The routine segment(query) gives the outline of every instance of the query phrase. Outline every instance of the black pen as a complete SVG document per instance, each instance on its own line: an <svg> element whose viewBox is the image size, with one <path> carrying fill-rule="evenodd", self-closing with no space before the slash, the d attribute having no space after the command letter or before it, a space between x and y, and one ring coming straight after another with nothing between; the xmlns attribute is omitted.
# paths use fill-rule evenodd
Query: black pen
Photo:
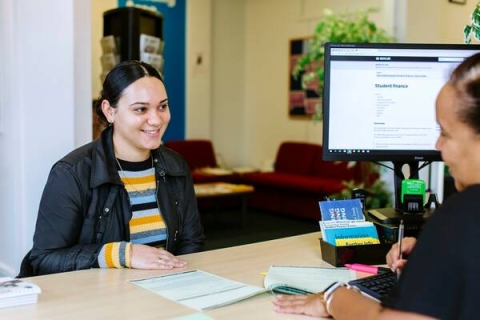
<svg viewBox="0 0 480 320"><path fill-rule="evenodd" d="M404 227L403 220L401 220L400 223L398 233L398 244L399 254L398 259L399 261L402 260L403 256L402 251L402 242L404 235ZM401 270L397 268L396 270L397 276L397 278L399 278L401 273Z"/></svg>

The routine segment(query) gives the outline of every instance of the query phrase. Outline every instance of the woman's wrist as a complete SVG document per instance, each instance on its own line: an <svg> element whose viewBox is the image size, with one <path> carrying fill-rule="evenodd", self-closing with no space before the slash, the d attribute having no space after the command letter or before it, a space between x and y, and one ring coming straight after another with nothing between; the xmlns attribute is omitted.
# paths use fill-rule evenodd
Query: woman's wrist
<svg viewBox="0 0 480 320"><path fill-rule="evenodd" d="M125 263L127 268L131 268L132 254L132 246L131 242L127 242L125 250Z"/></svg>
<svg viewBox="0 0 480 320"><path fill-rule="evenodd" d="M331 317L331 304L333 297L333 295L336 291L338 289L341 287L347 287L347 284L343 282L335 282L325 289L323 293L323 297L322 301L324 305L326 311Z"/></svg>
<svg viewBox="0 0 480 320"><path fill-rule="evenodd" d="M332 317L328 314L327 307L327 302L325 297L325 293L323 292L319 293L321 294L320 299L321 303L323 306L326 314L324 315L320 315L323 317Z"/></svg>
<svg viewBox="0 0 480 320"><path fill-rule="evenodd" d="M334 299L334 294L338 293L338 289L343 288L347 289L348 290L353 289L351 290L359 292L358 288L354 286L350 286L349 284L345 283L338 283L338 284L330 286L330 289L327 289L324 293L323 300L326 312L327 312L329 316L333 316L332 305L332 303Z"/></svg>
<svg viewBox="0 0 480 320"><path fill-rule="evenodd" d="M325 309L329 316L332 316L331 305L333 298L333 294L329 295L327 299L325 301Z"/></svg>

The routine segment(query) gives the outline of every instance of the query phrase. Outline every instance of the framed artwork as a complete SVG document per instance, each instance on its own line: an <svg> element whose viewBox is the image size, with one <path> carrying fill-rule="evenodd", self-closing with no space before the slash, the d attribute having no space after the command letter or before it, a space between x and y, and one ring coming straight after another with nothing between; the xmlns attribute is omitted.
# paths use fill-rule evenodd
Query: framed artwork
<svg viewBox="0 0 480 320"><path fill-rule="evenodd" d="M304 72L299 74L298 78L293 77L292 72L297 62L304 53L308 52L310 37L303 38L291 39L289 43L289 79L288 102L288 113L291 118L310 119L315 113L317 106L322 103L317 91L317 80L310 83L306 89L302 88L302 76Z"/></svg>
<svg viewBox="0 0 480 320"><path fill-rule="evenodd" d="M449 2L459 4L466 4L466 0L449 0Z"/></svg>

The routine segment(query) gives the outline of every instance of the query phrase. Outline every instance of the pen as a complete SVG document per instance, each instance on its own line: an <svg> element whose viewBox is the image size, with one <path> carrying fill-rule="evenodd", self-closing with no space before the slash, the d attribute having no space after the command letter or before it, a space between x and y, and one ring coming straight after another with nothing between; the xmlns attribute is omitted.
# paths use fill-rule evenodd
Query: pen
<svg viewBox="0 0 480 320"><path fill-rule="evenodd" d="M403 258L402 249L402 242L404 235L404 224L402 219L400 222L398 233L398 243L399 253L398 260L400 260ZM402 270L398 269L396 270L397 276L397 278L400 277L401 271Z"/></svg>

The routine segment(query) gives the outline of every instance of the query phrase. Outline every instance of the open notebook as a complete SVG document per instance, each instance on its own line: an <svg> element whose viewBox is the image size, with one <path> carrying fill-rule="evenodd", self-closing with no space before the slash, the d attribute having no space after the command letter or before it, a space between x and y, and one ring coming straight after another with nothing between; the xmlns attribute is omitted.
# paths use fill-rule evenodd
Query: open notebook
<svg viewBox="0 0 480 320"><path fill-rule="evenodd" d="M294 266L281 266L271 265L264 281L264 287L268 290L274 293L295 294L317 293L322 291L333 282L338 281L347 282L353 280L355 273L349 269L343 268L330 268L316 267Z"/></svg>

